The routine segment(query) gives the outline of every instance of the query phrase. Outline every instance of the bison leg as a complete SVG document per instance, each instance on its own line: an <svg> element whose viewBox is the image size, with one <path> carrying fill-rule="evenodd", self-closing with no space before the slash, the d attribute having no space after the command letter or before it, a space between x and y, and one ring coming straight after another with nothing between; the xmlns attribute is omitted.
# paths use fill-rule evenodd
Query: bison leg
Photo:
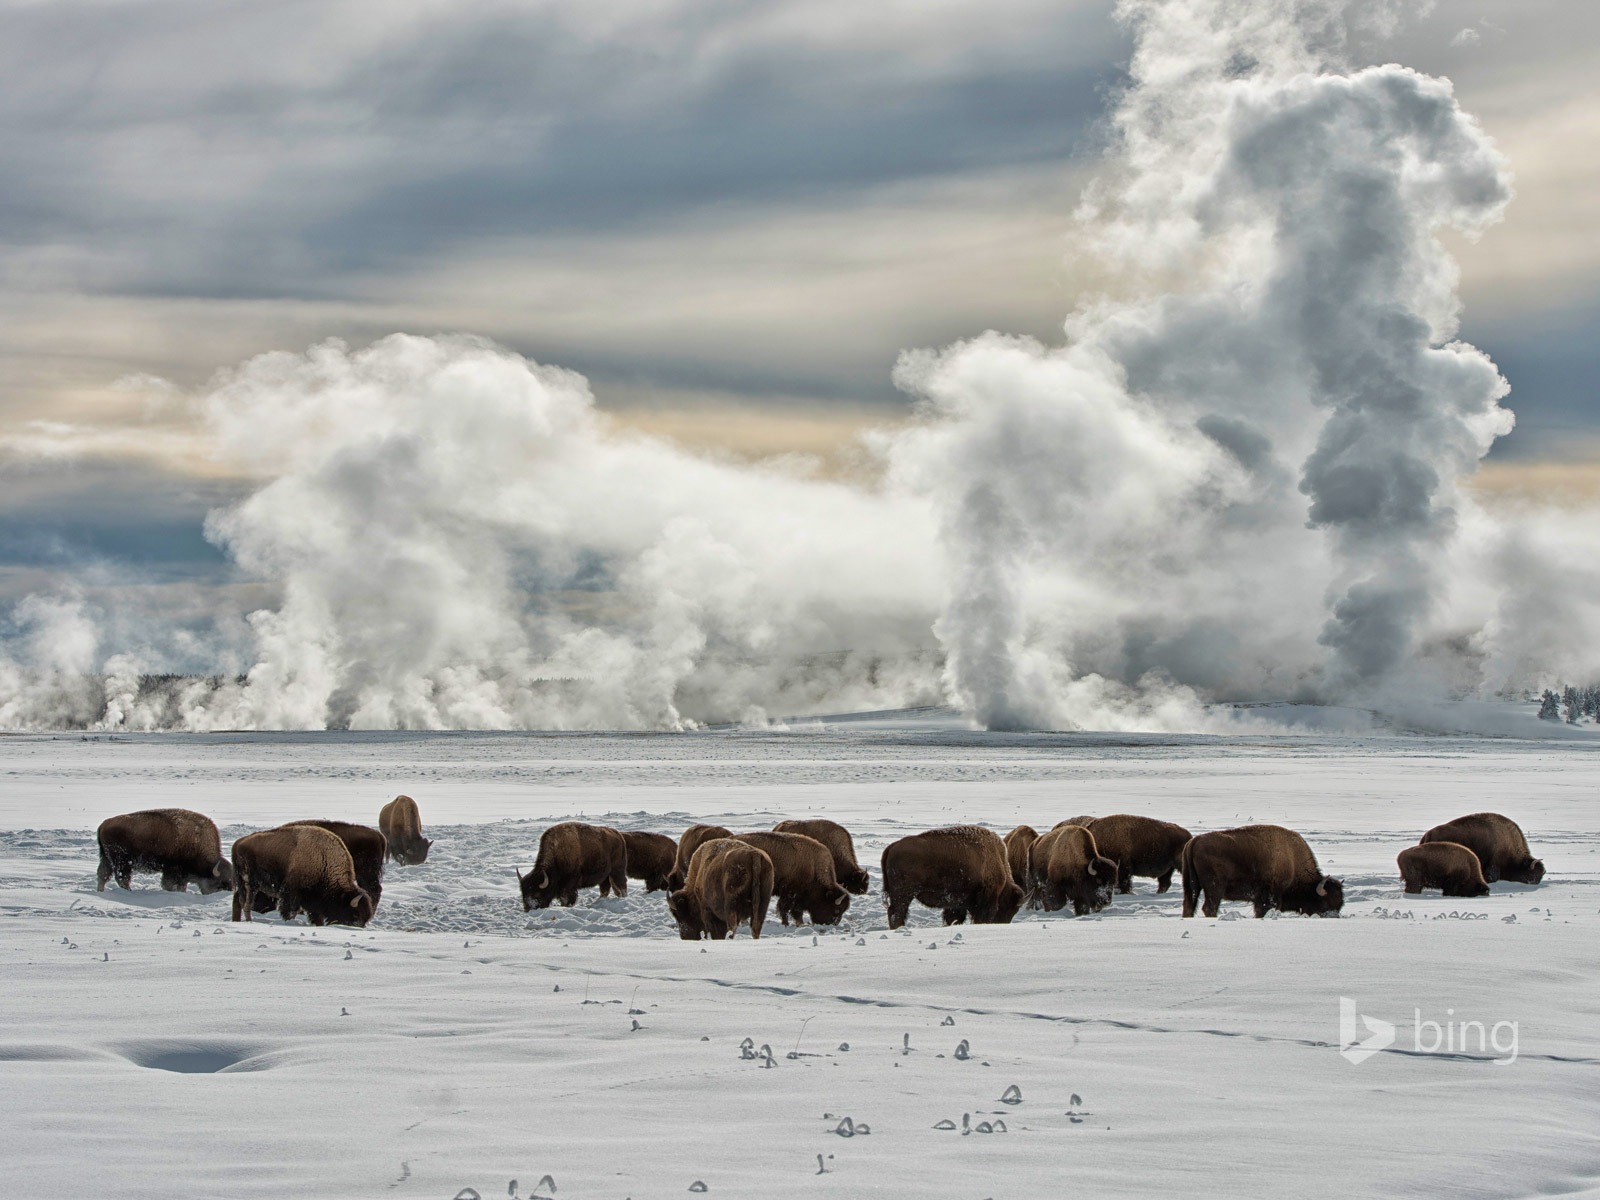
<svg viewBox="0 0 1600 1200"><path fill-rule="evenodd" d="M613 868L610 880L612 893L619 897L627 896L628 888L625 859L618 861Z"/></svg>
<svg viewBox="0 0 1600 1200"><path fill-rule="evenodd" d="M887 925L890 930L898 929L904 926L908 918L910 902L910 897L900 897L885 893L885 900L887 911Z"/></svg>
<svg viewBox="0 0 1600 1200"><path fill-rule="evenodd" d="M578 896L576 888L572 888L560 894L558 898L558 903L564 907L572 907L576 905Z"/></svg>
<svg viewBox="0 0 1600 1200"><path fill-rule="evenodd" d="M96 891L103 891L113 872L113 866L103 847L101 847L97 875Z"/></svg>
<svg viewBox="0 0 1600 1200"><path fill-rule="evenodd" d="M1116 887L1119 894L1131 894L1132 890L1131 882L1132 878L1131 871L1125 867L1119 867L1117 883Z"/></svg>
<svg viewBox="0 0 1600 1200"><path fill-rule="evenodd" d="M1171 885L1173 872L1170 869L1157 877L1158 888L1157 889L1158 894L1168 892Z"/></svg>
<svg viewBox="0 0 1600 1200"><path fill-rule="evenodd" d="M248 880L241 878L237 883L232 902L232 921L237 922L251 920L251 897Z"/></svg>
<svg viewBox="0 0 1600 1200"><path fill-rule="evenodd" d="M1220 890L1216 891L1207 888L1202 891L1204 897L1201 910L1204 917L1213 918L1218 916L1223 897Z"/></svg>
<svg viewBox="0 0 1600 1200"><path fill-rule="evenodd" d="M1420 881L1408 878L1404 880L1404 894L1419 894L1424 890Z"/></svg>
<svg viewBox="0 0 1600 1200"><path fill-rule="evenodd" d="M131 890L133 871L133 865L130 859L118 863L115 873L117 884L124 890Z"/></svg>
<svg viewBox="0 0 1600 1200"><path fill-rule="evenodd" d="M168 871L162 873L161 882L162 890L172 892L187 892L187 878L175 872Z"/></svg>
<svg viewBox="0 0 1600 1200"><path fill-rule="evenodd" d="M1255 918L1261 919L1275 906L1270 896L1263 892L1257 892L1252 899Z"/></svg>
<svg viewBox="0 0 1600 1200"><path fill-rule="evenodd" d="M968 917L968 910L963 904L943 909L942 917L944 925L962 924L966 922Z"/></svg>

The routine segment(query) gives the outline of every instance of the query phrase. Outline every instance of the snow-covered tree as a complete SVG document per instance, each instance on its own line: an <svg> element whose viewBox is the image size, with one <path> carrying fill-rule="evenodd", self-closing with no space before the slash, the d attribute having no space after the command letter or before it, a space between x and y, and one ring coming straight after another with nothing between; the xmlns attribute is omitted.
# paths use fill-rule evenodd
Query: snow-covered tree
<svg viewBox="0 0 1600 1200"><path fill-rule="evenodd" d="M1538 717L1543 720L1560 720L1560 702L1555 692L1547 689L1543 692Z"/></svg>

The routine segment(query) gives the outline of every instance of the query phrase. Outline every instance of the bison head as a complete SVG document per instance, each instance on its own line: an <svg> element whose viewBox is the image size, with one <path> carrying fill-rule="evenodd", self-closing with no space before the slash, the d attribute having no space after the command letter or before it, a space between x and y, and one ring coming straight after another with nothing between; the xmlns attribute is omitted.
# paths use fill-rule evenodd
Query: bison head
<svg viewBox="0 0 1600 1200"><path fill-rule="evenodd" d="M1026 894L1023 889L1014 882L1007 881L994 896L984 898L985 902L983 906L988 911L980 913L975 905L972 916L974 923L1007 924L1011 923L1022 904Z"/></svg>
<svg viewBox="0 0 1600 1200"><path fill-rule="evenodd" d="M426 861L432 840L419 836L415 838L407 849L405 861L405 865L420 865Z"/></svg>
<svg viewBox="0 0 1600 1200"><path fill-rule="evenodd" d="M858 866L853 870L848 870L840 877L839 881L851 894L858 895L866 894L870 886L870 878L866 870Z"/></svg>
<svg viewBox="0 0 1600 1200"><path fill-rule="evenodd" d="M822 892L819 899L807 906L813 923L820 925L836 925L850 906L850 894L841 886L835 885Z"/></svg>
<svg viewBox="0 0 1600 1200"><path fill-rule="evenodd" d="M1305 915L1338 917L1344 900L1342 881L1322 875L1315 884L1306 886L1303 893L1295 896L1292 903L1287 895L1282 907L1290 911L1296 911Z"/></svg>
<svg viewBox="0 0 1600 1200"><path fill-rule="evenodd" d="M197 879L199 891L208 895L220 891L230 891L234 890L234 875L231 863L224 859L219 859L212 869L210 876Z"/></svg>
<svg viewBox="0 0 1600 1200"><path fill-rule="evenodd" d="M1529 857L1513 870L1505 874L1505 878L1512 881L1533 885L1539 884L1545 876L1545 867L1542 861Z"/></svg>
<svg viewBox="0 0 1600 1200"><path fill-rule="evenodd" d="M687 890L678 890L671 893L667 900L668 908L677 924L681 940L700 940L704 931L697 906Z"/></svg>
<svg viewBox="0 0 1600 1200"><path fill-rule="evenodd" d="M536 908L547 909L555 898L557 890L554 886L547 871L536 867L525 876L518 870L518 875L522 900L525 912Z"/></svg>

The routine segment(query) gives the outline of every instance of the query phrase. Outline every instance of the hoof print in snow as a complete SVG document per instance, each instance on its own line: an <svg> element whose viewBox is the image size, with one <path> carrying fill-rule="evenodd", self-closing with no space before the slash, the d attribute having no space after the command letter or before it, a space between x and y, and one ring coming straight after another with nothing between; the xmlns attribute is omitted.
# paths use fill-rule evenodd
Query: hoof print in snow
<svg viewBox="0 0 1600 1200"><path fill-rule="evenodd" d="M1023 1098L1020 1089L1017 1085L1013 1084L1007 1088L999 1099L1000 1102L1010 1105L1016 1105L1021 1103Z"/></svg>
<svg viewBox="0 0 1600 1200"><path fill-rule="evenodd" d="M453 1198L453 1200L481 1200L481 1195L474 1189L470 1187L464 1187Z"/></svg>
<svg viewBox="0 0 1600 1200"><path fill-rule="evenodd" d="M954 1057L959 1061L967 1061L970 1057L970 1049L969 1042L964 1038L957 1046L954 1052Z"/></svg>
<svg viewBox="0 0 1600 1200"><path fill-rule="evenodd" d="M849 1042L841 1042L838 1048L839 1052L848 1052L850 1048Z"/></svg>
<svg viewBox="0 0 1600 1200"><path fill-rule="evenodd" d="M709 1190L706 1184L702 1181L696 1180L689 1186L688 1190L693 1193L705 1193Z"/></svg>
<svg viewBox="0 0 1600 1200"><path fill-rule="evenodd" d="M537 1182L528 1200L538 1200L536 1193L548 1193L553 1194L558 1189L551 1175L546 1174ZM512 1181L513 1189L516 1181Z"/></svg>
<svg viewBox="0 0 1600 1200"><path fill-rule="evenodd" d="M1073 1093L1070 1097L1069 1102L1072 1108L1076 1109L1081 1107L1083 1104L1083 1100L1077 1093Z"/></svg>
<svg viewBox="0 0 1600 1200"><path fill-rule="evenodd" d="M934 1130L947 1131L952 1131L958 1128L955 1122L949 1119L942 1119L933 1126Z"/></svg>
<svg viewBox="0 0 1600 1200"><path fill-rule="evenodd" d="M858 937L856 940L855 945L860 946L865 946L866 943L864 937Z"/></svg>
<svg viewBox="0 0 1600 1200"><path fill-rule="evenodd" d="M941 1022L941 1026L955 1026L955 1021L953 1016L947 1015Z"/></svg>

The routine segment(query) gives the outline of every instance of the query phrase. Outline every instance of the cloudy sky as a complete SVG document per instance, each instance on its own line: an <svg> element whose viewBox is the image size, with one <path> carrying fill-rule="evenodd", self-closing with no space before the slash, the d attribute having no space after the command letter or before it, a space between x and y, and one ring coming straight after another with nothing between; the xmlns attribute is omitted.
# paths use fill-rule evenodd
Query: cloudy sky
<svg viewBox="0 0 1600 1200"><path fill-rule="evenodd" d="M0 602L68 573L107 579L131 572L184 604L184 581L222 569L201 531L204 513L247 487L205 458L183 405L163 406L157 378L186 389L265 349L299 350L333 335L361 345L392 331L483 333L528 356L582 371L617 420L728 454L837 453L865 426L899 420L908 405L889 379L898 352L993 329L1053 339L1079 296L1117 285L1075 264L1071 213L1104 144L1103 118L1130 46L1104 0L633 0L626 4L541 3L534 0L2 0L0 29ZM1600 213L1599 8L1566 0L1443 0L1368 57L1447 76L1512 161L1519 193L1506 222L1461 251L1465 337L1488 350L1511 380L1519 430L1495 450L1485 486L1593 493L1600 450Z"/></svg>

